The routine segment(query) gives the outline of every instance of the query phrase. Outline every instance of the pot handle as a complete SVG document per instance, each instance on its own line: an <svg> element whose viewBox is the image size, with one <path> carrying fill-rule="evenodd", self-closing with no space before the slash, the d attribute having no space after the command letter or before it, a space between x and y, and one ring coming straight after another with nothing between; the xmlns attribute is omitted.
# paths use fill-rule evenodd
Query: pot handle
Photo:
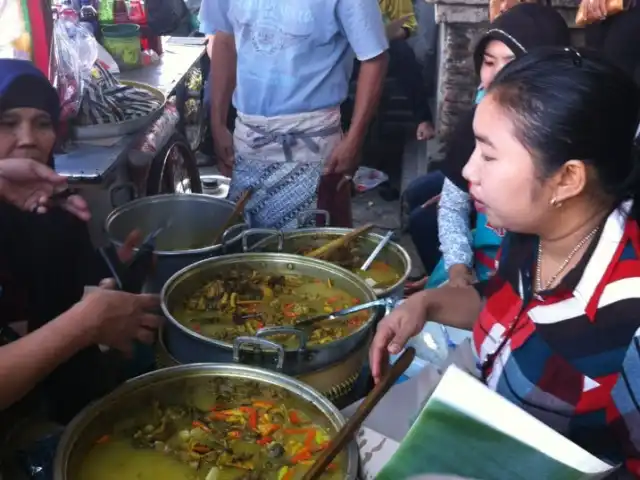
<svg viewBox="0 0 640 480"><path fill-rule="evenodd" d="M244 254L253 250L268 242L272 237L277 236L278 238L277 251L278 253L282 251L284 246L284 236L283 232L275 229L271 229L253 228L244 231L242 235L242 250ZM250 247L248 244L248 239L252 236L257 234L264 235L269 235L272 236L259 241Z"/></svg>
<svg viewBox="0 0 640 480"><path fill-rule="evenodd" d="M240 232L247 230L249 228L248 223L244 222L243 223L232 226L225 230L221 238L222 249L226 252L227 244L232 237Z"/></svg>
<svg viewBox="0 0 640 480"><path fill-rule="evenodd" d="M308 340L307 334L302 330L293 327L283 326L276 326L272 327L267 327L259 329L256 333L255 336L259 338L263 338L272 336L277 335L287 334L296 336L298 340L298 351L300 352L305 351Z"/></svg>
<svg viewBox="0 0 640 480"><path fill-rule="evenodd" d="M403 298L401 298L389 297L385 299L385 303L382 306L384 310L383 316L388 316L392 311L394 309L401 304L404 300Z"/></svg>
<svg viewBox="0 0 640 480"><path fill-rule="evenodd" d="M236 338L233 343L233 361L236 363L240 363L240 349L244 346L253 346L255 351L262 351L261 347L265 347L271 350L275 350L277 355L276 370L282 370L285 358L285 351L283 346L277 343L262 338L256 337L242 336Z"/></svg>
<svg viewBox="0 0 640 480"><path fill-rule="evenodd" d="M313 215L319 215L324 217L324 226L327 227L330 225L330 214L327 210L317 209L311 209L301 212L297 216L297 228L304 228L304 226L309 217Z"/></svg>
<svg viewBox="0 0 640 480"><path fill-rule="evenodd" d="M116 200L116 195L121 191L128 192L130 197L134 199L138 198L138 194L137 187L131 182L124 182L122 183L118 183L109 187L108 192L109 200L111 204L112 208L117 208L120 204Z"/></svg>

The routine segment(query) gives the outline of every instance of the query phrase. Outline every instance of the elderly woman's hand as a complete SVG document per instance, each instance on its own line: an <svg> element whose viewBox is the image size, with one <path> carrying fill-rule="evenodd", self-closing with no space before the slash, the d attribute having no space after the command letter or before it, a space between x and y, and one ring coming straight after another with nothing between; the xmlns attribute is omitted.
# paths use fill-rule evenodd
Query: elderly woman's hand
<svg viewBox="0 0 640 480"><path fill-rule="evenodd" d="M34 160L22 158L10 158L0 160L0 198L23 210L43 213L47 211L49 200L54 193L63 190L66 186L66 179L56 173L50 168ZM76 195L72 195L61 202L60 206L85 221L91 217L85 200Z"/></svg>
<svg viewBox="0 0 640 480"><path fill-rule="evenodd" d="M83 221L88 221L92 217L87 203L85 199L79 195L73 194L55 205L67 211ZM38 213L45 213L49 207L48 205L43 205L38 208Z"/></svg>
<svg viewBox="0 0 640 480"><path fill-rule="evenodd" d="M132 353L134 339L150 345L155 339L155 333L162 321L162 317L157 313L160 308L160 300L157 295L145 294L133 294L112 290L114 283L112 279L102 280L99 287L86 294L83 298L74 308L79 310L84 321L89 323L92 343L103 345L119 350L127 354Z"/></svg>

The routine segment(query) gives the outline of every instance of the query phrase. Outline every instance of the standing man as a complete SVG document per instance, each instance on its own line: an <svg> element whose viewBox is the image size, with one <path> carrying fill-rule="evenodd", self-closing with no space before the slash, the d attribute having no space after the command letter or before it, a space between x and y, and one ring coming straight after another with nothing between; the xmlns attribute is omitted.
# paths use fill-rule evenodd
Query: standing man
<svg viewBox="0 0 640 480"><path fill-rule="evenodd" d="M386 27L387 36L390 42L389 51L390 60L389 73L395 77L409 100L417 124L416 133L417 140L431 140L435 135L432 113L428 101L427 83L423 72L423 68L418 61L413 49L408 43L408 39L415 34L418 27L412 0L378 0Z"/></svg>
<svg viewBox="0 0 640 480"><path fill-rule="evenodd" d="M368 125L376 111L386 73L388 44L377 0L204 0L200 13L201 30L206 34L215 34L211 65L212 132L219 166L223 174L233 175L229 199L236 201L243 191L251 188L255 191L245 209L254 226L279 229L296 228L299 213L324 205L343 227L350 223L350 186ZM354 55L361 63L353 117L349 131L343 135L340 125L340 104L347 98L349 81L353 66ZM238 114L233 137L225 125L232 95ZM322 186L321 199L317 194L322 179Z"/></svg>

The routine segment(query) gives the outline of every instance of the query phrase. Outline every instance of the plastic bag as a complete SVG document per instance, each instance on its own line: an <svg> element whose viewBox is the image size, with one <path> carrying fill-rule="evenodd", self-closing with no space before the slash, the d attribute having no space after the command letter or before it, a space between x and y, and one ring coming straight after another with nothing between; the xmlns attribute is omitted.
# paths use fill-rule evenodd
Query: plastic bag
<svg viewBox="0 0 640 480"><path fill-rule="evenodd" d="M54 465L54 461L56 450L63 430L61 426L60 429L36 440L32 444L18 452L18 462L23 474L30 480L53 480Z"/></svg>
<svg viewBox="0 0 640 480"><path fill-rule="evenodd" d="M2 27L0 30L0 58L15 58L27 60L31 59L31 37L29 33L28 16L23 9L22 3L18 0L0 0L0 16Z"/></svg>
<svg viewBox="0 0 640 480"><path fill-rule="evenodd" d="M354 176L353 181L356 187L356 190L361 193L374 189L389 179L388 175L378 170L363 166L358 168L358 169Z"/></svg>
<svg viewBox="0 0 640 480"><path fill-rule="evenodd" d="M60 99L62 120L68 120L74 118L79 112L86 84L91 81L91 74L92 68L98 57L98 44L90 31L80 24L61 18L55 22L53 30L52 51L52 67L50 73L50 81L57 91Z"/></svg>

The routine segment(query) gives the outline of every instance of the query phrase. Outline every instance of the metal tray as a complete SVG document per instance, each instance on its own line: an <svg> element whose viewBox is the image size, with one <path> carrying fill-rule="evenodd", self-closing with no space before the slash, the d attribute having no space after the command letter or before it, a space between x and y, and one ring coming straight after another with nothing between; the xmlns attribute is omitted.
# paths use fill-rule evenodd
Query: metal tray
<svg viewBox="0 0 640 480"><path fill-rule="evenodd" d="M147 90L155 96L160 102L159 106L148 115L117 123L100 124L88 126L75 126L71 128L72 137L77 140L91 140L123 136L137 132L149 126L162 114L166 101L166 97L161 91L143 83L123 80L121 84Z"/></svg>

